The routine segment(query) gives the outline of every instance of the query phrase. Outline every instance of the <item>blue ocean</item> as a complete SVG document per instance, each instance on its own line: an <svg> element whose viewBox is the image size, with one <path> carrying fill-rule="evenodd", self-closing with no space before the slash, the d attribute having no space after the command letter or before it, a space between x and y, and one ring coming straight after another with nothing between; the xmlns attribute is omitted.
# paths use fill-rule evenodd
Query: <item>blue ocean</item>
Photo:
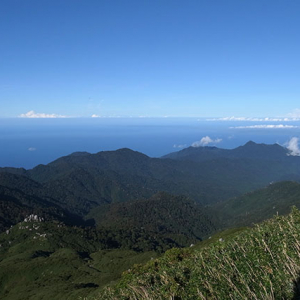
<svg viewBox="0 0 300 300"><path fill-rule="evenodd" d="M228 121L208 120L196 118L93 118L86 119L82 118L58 119L35 119L9 118L0 120L0 166L23 167L28 169L40 164L46 164L60 157L79 151L86 151L92 153L96 153L100 151L113 150L126 147L143 153L151 157L159 157L168 153L181 150L192 145L215 146L230 149L244 144L250 140L259 143L265 143L270 144L277 143L284 145L293 137L300 137L300 121L281 122Z"/></svg>

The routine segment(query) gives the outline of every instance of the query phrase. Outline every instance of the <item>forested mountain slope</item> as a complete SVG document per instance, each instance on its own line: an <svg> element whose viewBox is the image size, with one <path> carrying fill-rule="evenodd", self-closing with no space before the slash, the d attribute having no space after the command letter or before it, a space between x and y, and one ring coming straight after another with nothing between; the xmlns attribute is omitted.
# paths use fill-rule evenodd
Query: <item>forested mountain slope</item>
<svg viewBox="0 0 300 300"><path fill-rule="evenodd" d="M180 247L189 245L198 241L218 230L220 227L220 221L214 212L190 200L183 196L176 196L161 192L145 200L139 200L112 204L98 207L89 217L93 217L93 213L95 214L96 225L107 228L129 230L133 228L140 229L155 237L162 237L170 241L174 240Z"/></svg>
<svg viewBox="0 0 300 300"><path fill-rule="evenodd" d="M20 209L21 215L10 215L17 221L28 212L41 213L28 215L14 226L10 226L0 236L0 299L43 299L71 299L75 297L84 296L97 288L119 278L121 272L129 268L135 263L142 263L173 247L183 247L200 241L202 237L215 231L214 219L207 210L184 197L174 196L164 193L160 193L147 200L143 200L109 205L98 216L100 220L97 227L67 225L60 215L51 214L52 220L47 214L48 208L35 209L26 206L27 210Z"/></svg>
<svg viewBox="0 0 300 300"><path fill-rule="evenodd" d="M136 266L124 273L120 282L115 286L92 293L90 299L298 299L299 295L298 286L299 282L300 250L299 246L300 236L300 213L295 208L290 215L283 217L278 217L263 223L256 227L245 231L232 238L228 237L211 244L199 250L191 248L187 249L172 249L156 260L152 260L143 266Z"/></svg>
<svg viewBox="0 0 300 300"><path fill-rule="evenodd" d="M225 227L232 227L250 225L254 223L258 223L277 214L282 215L287 214L290 210L291 206L295 206L300 209L300 183L288 181L286 182L280 182L271 184L262 189L247 193L241 196L217 204L213 207L218 211L221 212L223 225Z"/></svg>
<svg viewBox="0 0 300 300"><path fill-rule="evenodd" d="M94 154L85 153L75 153L58 159L47 165L40 165L30 170L7 168L0 169L2 173L13 173L17 176L24 176L33 180L31 184L35 186L35 191L39 190L38 182L45 196L55 201L64 208L76 214L86 215L91 209L102 204L128 201L138 199L146 199L160 191L164 191L174 194L187 196L196 201L203 204L212 204L262 187L273 181L290 180L298 180L300 176L300 157L288 156L288 150L278 145L267 145L250 142L245 145L232 150L227 150L209 147L189 148L176 153L179 158L183 152L192 152L192 156L187 155L184 159L167 159L151 158L138 152L127 149L122 149L115 151L107 151ZM7 182L4 178L0 179L0 185L6 186Z"/></svg>
<svg viewBox="0 0 300 300"><path fill-rule="evenodd" d="M177 160L203 161L212 160L220 158L229 158L233 159L240 158L254 159L273 160L283 160L287 161L292 159L296 160L292 157L289 158L290 151L286 148L283 147L278 144L269 145L267 144L258 144L252 141L248 141L245 145L238 147L234 149L225 149L214 147L207 146L199 147L189 147L182 150L165 155L163 158L169 158Z"/></svg>

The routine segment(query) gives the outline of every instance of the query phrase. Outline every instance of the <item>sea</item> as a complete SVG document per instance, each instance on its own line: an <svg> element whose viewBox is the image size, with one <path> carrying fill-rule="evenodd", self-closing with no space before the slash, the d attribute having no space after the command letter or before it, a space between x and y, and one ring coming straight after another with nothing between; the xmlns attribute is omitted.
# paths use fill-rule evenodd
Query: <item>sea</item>
<svg viewBox="0 0 300 300"><path fill-rule="evenodd" d="M291 138L300 136L300 121L296 120L292 121L236 120L205 119L199 118L60 118L51 119L4 118L0 120L0 167L21 167L29 169L41 164L46 164L60 157L79 151L85 151L91 153L116 150L122 148L129 148L143 153L151 157L160 157L174 151L178 151L191 146L215 146L220 148L231 149L243 145L251 140L258 143L287 145Z"/></svg>

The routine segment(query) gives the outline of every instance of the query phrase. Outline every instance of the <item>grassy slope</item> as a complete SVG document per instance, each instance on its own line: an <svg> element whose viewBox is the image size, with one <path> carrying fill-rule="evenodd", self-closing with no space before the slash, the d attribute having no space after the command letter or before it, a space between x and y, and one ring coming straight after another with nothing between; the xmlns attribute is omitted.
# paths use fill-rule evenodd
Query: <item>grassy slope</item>
<svg viewBox="0 0 300 300"><path fill-rule="evenodd" d="M29 299L33 300L48 299L78 299L78 297L87 295L97 288L107 284L118 279L120 275L123 271L128 269L135 263L144 263L152 257L156 257L156 253L138 253L128 250L104 250L95 252L88 258L81 257L79 253L69 248L62 248L50 254L46 254L33 258L33 252L26 252L22 255L14 256L0 263L1 268L0 275L1 282L0 289L0 299L14 300Z"/></svg>
<svg viewBox="0 0 300 300"><path fill-rule="evenodd" d="M99 238L91 236L93 232L87 231L80 228L72 228L58 223L28 222L22 222L13 227L7 232L0 234L0 299L15 300L32 299L76 299L80 296L84 296L99 287L118 279L123 271L129 268L135 263L144 263L152 257L157 257L158 253L151 251L140 253L127 249L100 249L105 244L98 242Z"/></svg>
<svg viewBox="0 0 300 300"><path fill-rule="evenodd" d="M215 242L201 249L173 249L167 252L160 258L152 261L143 266L138 266L126 272L119 283L115 287L107 289L96 294L91 295L91 299L292 299L295 294L295 283L298 279L300 270L300 213L297 209L293 209L292 213L284 217L277 217L261 224L250 230L243 231L235 237Z"/></svg>

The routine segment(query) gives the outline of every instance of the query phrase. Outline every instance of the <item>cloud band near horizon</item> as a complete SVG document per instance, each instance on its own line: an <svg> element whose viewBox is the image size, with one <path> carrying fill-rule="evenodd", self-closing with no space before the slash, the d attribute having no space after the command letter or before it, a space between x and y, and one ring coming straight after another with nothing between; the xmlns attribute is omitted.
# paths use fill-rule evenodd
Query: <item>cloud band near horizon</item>
<svg viewBox="0 0 300 300"><path fill-rule="evenodd" d="M67 118L67 116L55 114L39 113L34 112L36 111L31 110L26 113L22 114L21 114L17 117L24 118Z"/></svg>

